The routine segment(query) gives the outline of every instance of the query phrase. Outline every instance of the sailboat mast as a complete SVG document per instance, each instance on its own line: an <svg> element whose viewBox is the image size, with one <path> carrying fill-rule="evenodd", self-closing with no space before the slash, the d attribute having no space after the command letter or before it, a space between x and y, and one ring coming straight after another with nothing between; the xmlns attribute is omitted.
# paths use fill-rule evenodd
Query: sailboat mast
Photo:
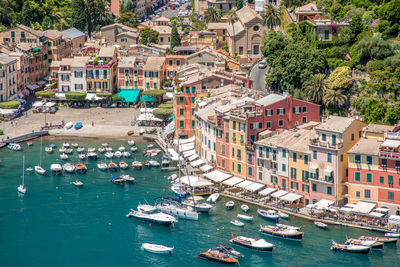
<svg viewBox="0 0 400 267"><path fill-rule="evenodd" d="M39 166L41 166L42 158L42 134L41 136L41 140L40 153L40 162Z"/></svg>
<svg viewBox="0 0 400 267"><path fill-rule="evenodd" d="M24 185L24 174L25 166L24 168L25 164L25 156L23 156L23 165L22 172L23 170L22 177L22 185Z"/></svg>

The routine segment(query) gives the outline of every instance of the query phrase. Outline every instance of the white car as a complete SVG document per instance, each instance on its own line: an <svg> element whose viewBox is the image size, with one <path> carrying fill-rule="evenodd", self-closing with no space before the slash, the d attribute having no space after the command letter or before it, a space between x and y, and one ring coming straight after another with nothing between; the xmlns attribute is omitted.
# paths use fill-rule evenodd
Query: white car
<svg viewBox="0 0 400 267"><path fill-rule="evenodd" d="M263 60L261 60L258 65L259 70L260 69L262 69L266 68L266 63L265 59Z"/></svg>

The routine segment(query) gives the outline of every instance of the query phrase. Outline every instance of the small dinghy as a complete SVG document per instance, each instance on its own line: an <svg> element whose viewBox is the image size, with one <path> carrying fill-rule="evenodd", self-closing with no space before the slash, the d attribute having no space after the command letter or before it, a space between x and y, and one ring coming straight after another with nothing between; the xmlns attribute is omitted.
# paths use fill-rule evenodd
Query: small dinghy
<svg viewBox="0 0 400 267"><path fill-rule="evenodd" d="M135 143L134 140L129 140L128 143L129 146L134 146Z"/></svg>
<svg viewBox="0 0 400 267"><path fill-rule="evenodd" d="M149 144L148 146L147 144L147 148L153 148L155 146L153 144Z"/></svg>
<svg viewBox="0 0 400 267"><path fill-rule="evenodd" d="M65 124L65 128L68 129L72 128L74 124L72 123L74 122L69 122Z"/></svg>
<svg viewBox="0 0 400 267"><path fill-rule="evenodd" d="M87 168L85 164L81 163L77 163L75 166L75 169L80 172L82 173L86 172Z"/></svg>
<svg viewBox="0 0 400 267"><path fill-rule="evenodd" d="M235 226L242 227L244 226L244 223L238 220L231 220L230 223Z"/></svg>
<svg viewBox="0 0 400 267"><path fill-rule="evenodd" d="M160 163L159 162L154 160L151 160L149 161L152 166L155 167L159 167L160 165Z"/></svg>
<svg viewBox="0 0 400 267"><path fill-rule="evenodd" d="M53 148L51 147L45 147L45 151L48 153L52 153L53 152Z"/></svg>
<svg viewBox="0 0 400 267"><path fill-rule="evenodd" d="M86 154L82 153L78 155L78 158L82 160L86 158Z"/></svg>
<svg viewBox="0 0 400 267"><path fill-rule="evenodd" d="M133 161L132 163L132 167L136 168L137 169L142 169L143 164L139 161Z"/></svg>
<svg viewBox="0 0 400 267"><path fill-rule="evenodd" d="M243 212L247 212L249 209L248 205L244 204L242 206L241 204L241 209Z"/></svg>
<svg viewBox="0 0 400 267"><path fill-rule="evenodd" d="M98 149L99 154L100 153L104 153L105 152L105 148L101 147L99 148Z"/></svg>
<svg viewBox="0 0 400 267"><path fill-rule="evenodd" d="M98 169L103 170L107 170L108 169L108 165L107 164L103 162L104 163L98 163L97 165Z"/></svg>
<svg viewBox="0 0 400 267"><path fill-rule="evenodd" d="M76 143L73 143L72 146L76 148L80 145Z"/></svg>
<svg viewBox="0 0 400 267"><path fill-rule="evenodd" d="M69 156L66 154L64 153L60 155L60 158L63 160L67 160Z"/></svg>
<svg viewBox="0 0 400 267"><path fill-rule="evenodd" d="M125 147L123 146L121 146L117 149L121 152L125 151Z"/></svg>
<svg viewBox="0 0 400 267"><path fill-rule="evenodd" d="M400 237L400 233L388 232L386 234L385 232L385 237L399 238Z"/></svg>
<svg viewBox="0 0 400 267"><path fill-rule="evenodd" d="M88 158L91 159L92 159L96 160L97 158L97 153L95 152L89 152L87 155Z"/></svg>
<svg viewBox="0 0 400 267"><path fill-rule="evenodd" d="M132 151L130 152L135 152L139 149L135 146L132 146L130 150Z"/></svg>
<svg viewBox="0 0 400 267"><path fill-rule="evenodd" d="M63 147L59 149L60 154L61 153L64 153L66 149Z"/></svg>
<svg viewBox="0 0 400 267"><path fill-rule="evenodd" d="M159 254L172 254L174 247L169 247L161 245L156 244L144 243L141 246L142 249L149 252Z"/></svg>
<svg viewBox="0 0 400 267"><path fill-rule="evenodd" d="M118 158L122 157L122 152L120 151L116 151L114 154L114 156Z"/></svg>
<svg viewBox="0 0 400 267"><path fill-rule="evenodd" d="M108 167L110 170L114 170L114 171L118 169L118 165L116 163L112 162L111 161L108 165Z"/></svg>
<svg viewBox="0 0 400 267"><path fill-rule="evenodd" d="M69 148L70 146L70 144L66 142L64 142L63 145L64 148Z"/></svg>
<svg viewBox="0 0 400 267"><path fill-rule="evenodd" d="M62 168L61 164L51 164L50 169L57 174L61 173L63 169Z"/></svg>
<svg viewBox="0 0 400 267"><path fill-rule="evenodd" d="M135 178L128 175L121 175L120 178L121 178L126 182L131 182L131 183L135 181Z"/></svg>
<svg viewBox="0 0 400 267"><path fill-rule="evenodd" d="M72 183L77 187L82 187L83 185L83 183L81 181L77 180L73 182Z"/></svg>
<svg viewBox="0 0 400 267"><path fill-rule="evenodd" d="M65 171L67 172L70 173L74 172L75 168L75 166L73 164L67 163L63 165L64 172Z"/></svg>
<svg viewBox="0 0 400 267"><path fill-rule="evenodd" d="M220 250L213 249L209 249L208 251L198 254L198 257L202 259L207 260L218 263L234 265L234 264L238 263L238 259L220 251Z"/></svg>
<svg viewBox="0 0 400 267"><path fill-rule="evenodd" d="M279 211L278 210L278 214L280 218L285 219L289 219L289 215L283 212Z"/></svg>
<svg viewBox="0 0 400 267"><path fill-rule="evenodd" d="M370 247L366 246L356 245L349 244L349 245L335 243L332 239L332 243L331 250L336 251L344 252L357 253L364 254L368 254L370 250Z"/></svg>
<svg viewBox="0 0 400 267"><path fill-rule="evenodd" d="M127 169L129 166L126 162L122 161L120 162L119 163L119 167L122 169Z"/></svg>
<svg viewBox="0 0 400 267"><path fill-rule="evenodd" d="M112 158L114 155L114 153L110 152L106 152L105 155L106 158Z"/></svg>
<svg viewBox="0 0 400 267"><path fill-rule="evenodd" d="M41 174L39 175L44 175L46 172L46 170L40 166L35 166L34 168L36 173Z"/></svg>
<svg viewBox="0 0 400 267"><path fill-rule="evenodd" d="M71 149L65 149L65 152L63 153L68 154L72 154L73 152L73 150Z"/></svg>
<svg viewBox="0 0 400 267"><path fill-rule="evenodd" d="M253 221L253 216L244 215L242 214L238 214L237 217L239 219L247 221Z"/></svg>
<svg viewBox="0 0 400 267"><path fill-rule="evenodd" d="M123 155L126 159L127 158L131 157L131 154L129 152L125 151L124 153L123 151Z"/></svg>
<svg viewBox="0 0 400 267"><path fill-rule="evenodd" d="M212 203L216 203L216 202L218 199L220 195L219 193L215 193L211 194L207 199L207 202Z"/></svg>
<svg viewBox="0 0 400 267"><path fill-rule="evenodd" d="M226 209L231 210L233 209L235 204L234 201L228 201L225 205Z"/></svg>
<svg viewBox="0 0 400 267"><path fill-rule="evenodd" d="M230 241L231 243L242 247L260 251L272 251L274 246L274 245L268 242L263 239L258 239L241 236L233 237L232 235L232 239Z"/></svg>
<svg viewBox="0 0 400 267"><path fill-rule="evenodd" d="M32 146L34 144L30 141L28 141L27 144L28 146Z"/></svg>
<svg viewBox="0 0 400 267"><path fill-rule="evenodd" d="M110 152L114 151L113 150L112 147L107 147L106 146L105 151Z"/></svg>
<svg viewBox="0 0 400 267"><path fill-rule="evenodd" d="M323 229L327 229L328 225L324 223L316 221L314 221L314 224L318 227Z"/></svg>
<svg viewBox="0 0 400 267"><path fill-rule="evenodd" d="M102 143L102 146L106 148L107 146L108 148L108 144L106 143Z"/></svg>

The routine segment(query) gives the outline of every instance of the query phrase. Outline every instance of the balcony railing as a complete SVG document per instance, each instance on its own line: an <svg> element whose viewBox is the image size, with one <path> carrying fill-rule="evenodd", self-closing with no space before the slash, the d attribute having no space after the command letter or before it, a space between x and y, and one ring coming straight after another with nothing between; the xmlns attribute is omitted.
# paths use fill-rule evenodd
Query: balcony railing
<svg viewBox="0 0 400 267"><path fill-rule="evenodd" d="M334 144L331 143L326 141L321 141L317 138L313 139L309 139L309 144L313 146L316 146L331 149L341 149L343 147L343 143L342 142L338 142Z"/></svg>
<svg viewBox="0 0 400 267"><path fill-rule="evenodd" d="M332 184L334 183L334 179L332 178L327 179L324 177L318 177L320 178L315 177L311 177L308 179L316 182L328 184Z"/></svg>
<svg viewBox="0 0 400 267"><path fill-rule="evenodd" d="M400 153L398 152L394 152L380 151L378 155L380 156L378 157L393 159L400 159Z"/></svg>

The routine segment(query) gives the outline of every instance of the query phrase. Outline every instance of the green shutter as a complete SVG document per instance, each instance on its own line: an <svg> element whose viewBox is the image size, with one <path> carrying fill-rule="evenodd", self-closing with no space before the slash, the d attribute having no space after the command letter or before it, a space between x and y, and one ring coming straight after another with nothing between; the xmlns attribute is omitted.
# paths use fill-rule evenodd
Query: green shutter
<svg viewBox="0 0 400 267"><path fill-rule="evenodd" d="M355 181L360 181L360 172L355 172Z"/></svg>

